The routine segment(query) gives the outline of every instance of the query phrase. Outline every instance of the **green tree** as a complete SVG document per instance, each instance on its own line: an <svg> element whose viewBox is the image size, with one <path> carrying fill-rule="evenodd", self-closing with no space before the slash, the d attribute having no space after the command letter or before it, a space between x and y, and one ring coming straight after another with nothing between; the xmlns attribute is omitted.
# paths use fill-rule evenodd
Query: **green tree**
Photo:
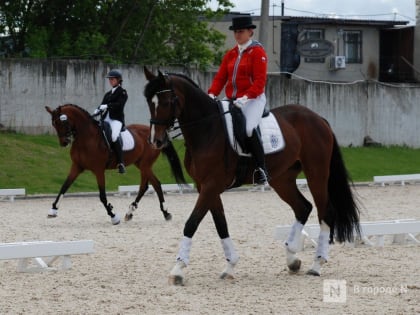
<svg viewBox="0 0 420 315"><path fill-rule="evenodd" d="M218 0L219 8L213 11L208 8L210 0L16 0L2 1L0 3L0 31L10 36L13 41L13 56L20 56L24 54L34 57L100 58L114 63L171 64L195 65L204 68L213 63L221 54L220 50L225 36L217 31L208 27L205 21L222 16L232 5L229 0Z"/></svg>

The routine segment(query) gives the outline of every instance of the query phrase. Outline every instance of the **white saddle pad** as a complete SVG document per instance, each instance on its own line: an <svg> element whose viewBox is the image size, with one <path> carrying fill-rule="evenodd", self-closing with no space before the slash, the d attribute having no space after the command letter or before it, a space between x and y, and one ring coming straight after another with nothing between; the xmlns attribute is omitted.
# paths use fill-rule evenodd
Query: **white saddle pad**
<svg viewBox="0 0 420 315"><path fill-rule="evenodd" d="M123 144L123 151L133 150L135 144L134 142L134 138L129 130L127 128L122 132L120 133Z"/></svg>
<svg viewBox="0 0 420 315"><path fill-rule="evenodd" d="M285 141L277 121L271 112L267 117L262 118L261 122L259 126L261 133L261 137L265 154L269 154L277 152L281 150L285 147ZM234 138L233 131L233 124L231 114L227 113L225 116L226 125L228 133L229 140L232 147L239 155L244 156L251 156L250 152L245 154L240 146ZM223 109L226 113L229 109L229 101L222 101Z"/></svg>

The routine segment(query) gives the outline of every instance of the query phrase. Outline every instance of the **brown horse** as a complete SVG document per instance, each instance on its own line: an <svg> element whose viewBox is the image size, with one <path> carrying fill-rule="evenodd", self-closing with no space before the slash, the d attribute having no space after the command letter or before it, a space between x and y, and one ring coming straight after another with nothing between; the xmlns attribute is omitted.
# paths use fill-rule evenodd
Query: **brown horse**
<svg viewBox="0 0 420 315"><path fill-rule="evenodd" d="M85 110L77 105L67 104L58 107L54 110L47 106L45 108L51 115L53 125L57 133L60 145L64 147L72 143L70 153L72 164L69 173L48 213L48 218L56 217L58 213L58 204L61 198L83 170L91 170L96 177L100 199L111 219L112 224L117 224L121 221L118 215L113 213L113 207L107 200L105 188L105 170L117 168L116 158L109 148L99 123ZM160 182L152 170L152 166L162 151L167 157L177 183L185 183L181 165L175 150L171 143L167 148L161 150L153 148L148 142L150 128L144 125L134 124L126 127L134 138L134 147L123 154L126 165L134 164L140 170L141 180L137 196L131 204L125 217L125 221L132 220L133 212L137 208L140 200L147 190L149 181L158 195L161 210L166 220L171 220L171 215L167 210Z"/></svg>
<svg viewBox="0 0 420 315"><path fill-rule="evenodd" d="M229 234L223 206L220 195L238 179L237 167L241 160L238 154L232 148L226 135L225 118L226 111L221 111L216 101L211 98L187 77L178 74L154 75L145 67L145 76L149 81L144 90L151 114L151 142L158 148L163 148L169 143L167 130L177 119L185 140L186 151L184 164L189 173L197 185L199 196L192 212L185 225L184 236L181 241L176 263L170 273L170 281L174 284L182 284L184 276L183 268L187 267L192 242L192 238L204 216L210 209L227 261L227 266L222 274L222 278L233 278L233 270L239 258ZM312 205L299 191L296 184L297 175L302 171L306 176L309 188L316 204L321 229L314 261L308 273L314 275L320 275L322 264L328 260L329 243L333 241L333 234L338 242L352 241L355 233L360 234L359 225L359 211L351 189L351 184L335 137L328 123L316 113L301 105L287 105L276 108L271 111L283 134L285 145L282 150L266 155L266 164L270 177L269 184L283 200L289 204L294 211L296 220L285 243L287 264L290 270L295 272L300 269L301 262L295 254L298 250L303 227L312 209ZM253 161L248 157L246 172L241 183L252 183Z"/></svg>

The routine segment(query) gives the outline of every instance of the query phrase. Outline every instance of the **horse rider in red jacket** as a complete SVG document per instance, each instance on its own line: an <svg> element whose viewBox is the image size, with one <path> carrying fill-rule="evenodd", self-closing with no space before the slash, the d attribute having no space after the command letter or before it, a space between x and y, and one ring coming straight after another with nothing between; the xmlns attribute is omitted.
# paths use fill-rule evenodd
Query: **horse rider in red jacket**
<svg viewBox="0 0 420 315"><path fill-rule="evenodd" d="M258 41L252 40L255 27L250 16L242 16L232 18L232 25L228 28L233 31L237 45L228 51L225 55L208 91L209 96L213 98L219 95L224 87L226 98L234 100L234 104L241 109L246 119L246 129L248 145L256 164L256 168L254 172L254 184L267 184L268 180L268 175L265 164L264 152L259 133L256 128L260 122L266 103L265 88L267 73L267 56L264 48Z"/></svg>

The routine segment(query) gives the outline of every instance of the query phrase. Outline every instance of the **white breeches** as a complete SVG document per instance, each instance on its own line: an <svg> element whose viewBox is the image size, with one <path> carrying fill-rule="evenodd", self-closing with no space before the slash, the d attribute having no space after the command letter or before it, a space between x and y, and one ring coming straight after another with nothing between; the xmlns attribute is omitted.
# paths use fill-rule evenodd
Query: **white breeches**
<svg viewBox="0 0 420 315"><path fill-rule="evenodd" d="M261 121L263 112L266 104L266 97L264 93L253 99L249 99L247 103L242 107L242 111L246 119L246 132L248 137L252 136L253 129L255 129Z"/></svg>
<svg viewBox="0 0 420 315"><path fill-rule="evenodd" d="M115 142L117 139L120 133L122 126L122 122L121 122L118 120L116 120L110 119L109 114L108 114L105 119L105 121L109 123L112 131L111 138L112 136L112 142Z"/></svg>

